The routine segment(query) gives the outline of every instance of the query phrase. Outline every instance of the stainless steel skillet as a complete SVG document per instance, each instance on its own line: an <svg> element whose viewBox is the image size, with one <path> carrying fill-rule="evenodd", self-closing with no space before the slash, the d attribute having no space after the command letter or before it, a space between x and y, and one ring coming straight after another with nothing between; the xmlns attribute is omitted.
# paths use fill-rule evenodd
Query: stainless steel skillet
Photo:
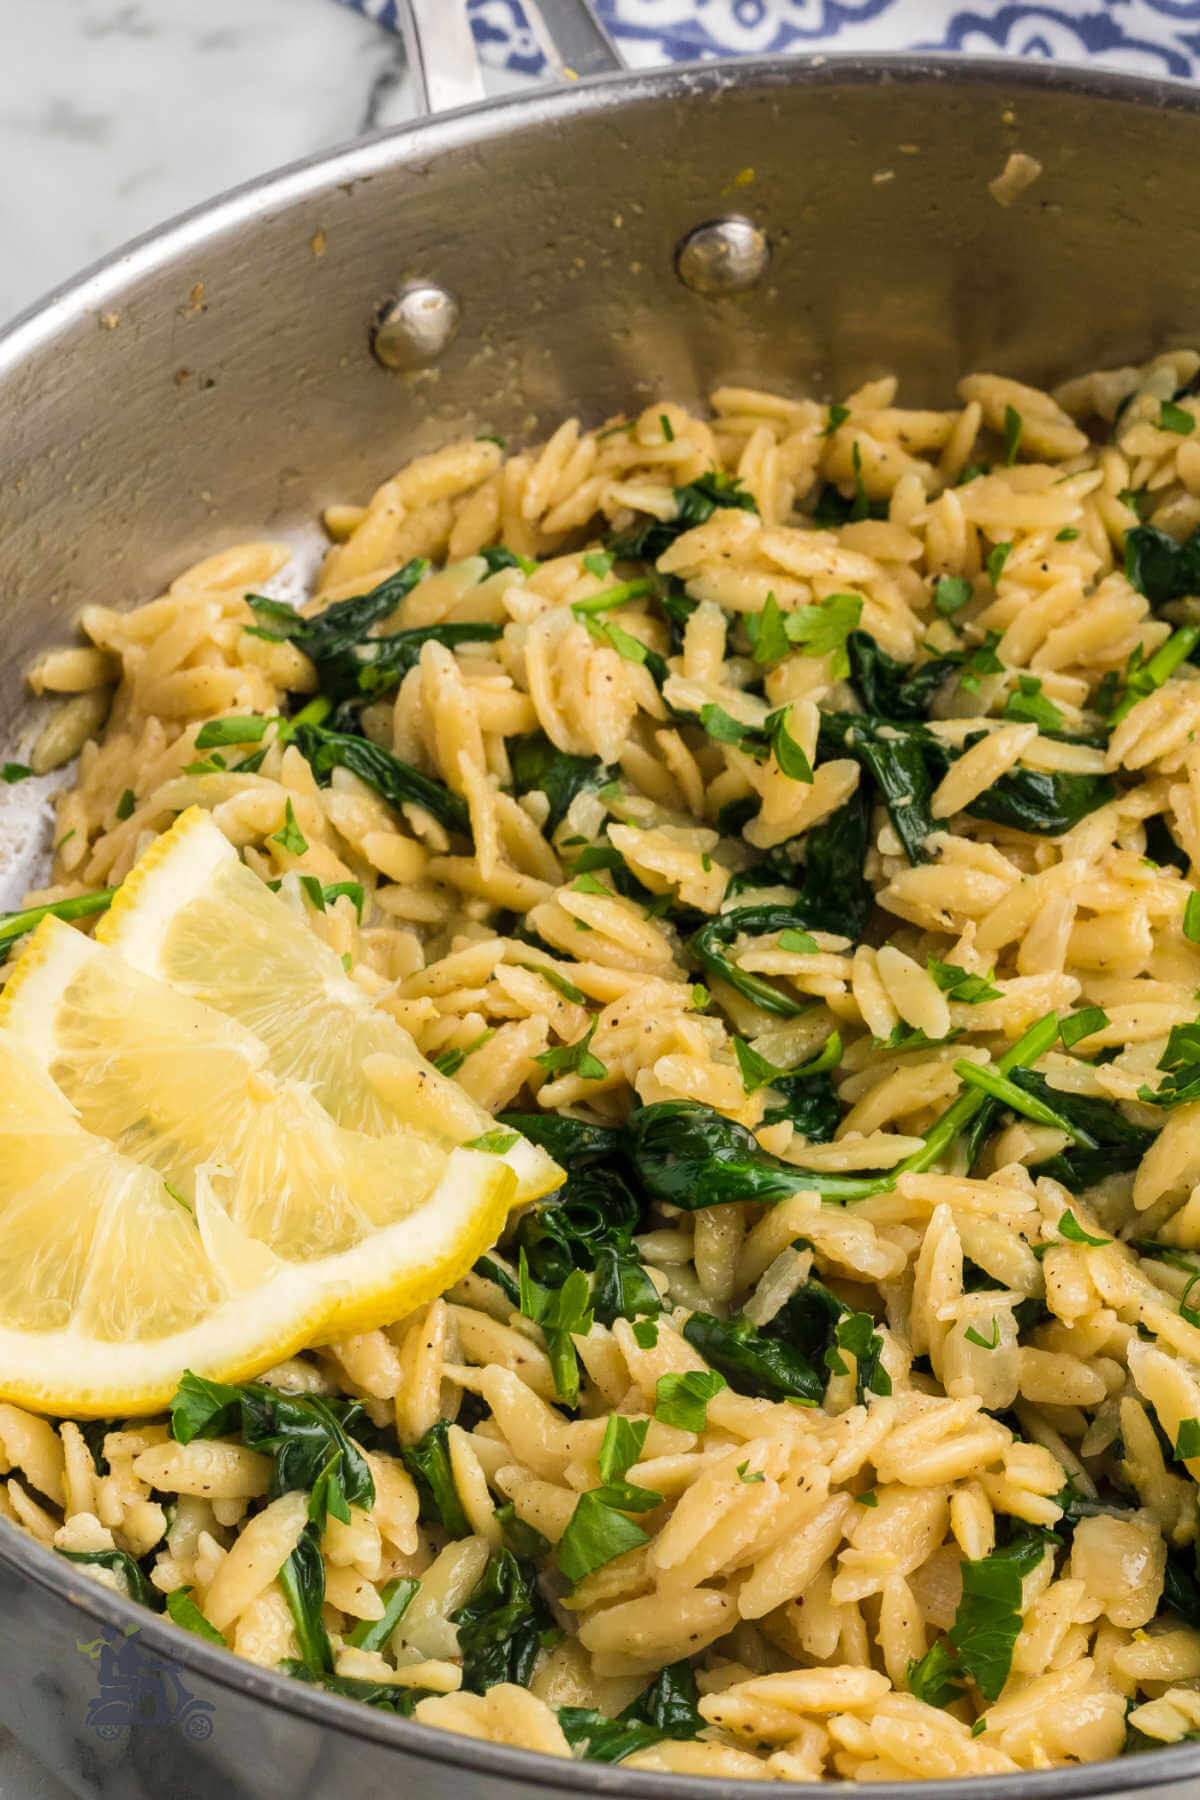
<svg viewBox="0 0 1200 1800"><path fill-rule="evenodd" d="M363 494L408 456L468 429L530 439L571 410L590 420L659 391L696 402L716 379L834 393L870 373L896 369L912 402L944 399L962 369L988 366L1034 379L1135 356L1200 335L1200 98L1183 87L1002 63L883 59L755 62L602 79L443 117L298 166L209 206L120 253L19 321L0 341L0 622L0 744L18 755L33 725L21 678L32 652L62 638L84 601L139 602L194 557L264 528L305 543L321 504ZM166 1796L425 1793L512 1800L529 1792L740 1800L743 1784L698 1782L531 1757L428 1731L251 1667L100 1590L13 1528L0 1522L0 1717L81 1795ZM137 1630L135 1692L170 1672L198 1707L101 1737L86 1721L99 1666L81 1647ZM989 1800L1137 1793L1200 1781L1200 1748L1186 1746L1137 1760L988 1781ZM737 292L700 292L681 281L676 252L695 228L737 213L769 246L765 269ZM388 370L371 351L380 309L424 285L454 297L458 332L424 368ZM1045 173L1010 208L987 190L1016 149L1037 157ZM27 821L12 814L11 869L38 846ZM923 1784L927 1800L977 1800L977 1783Z"/></svg>

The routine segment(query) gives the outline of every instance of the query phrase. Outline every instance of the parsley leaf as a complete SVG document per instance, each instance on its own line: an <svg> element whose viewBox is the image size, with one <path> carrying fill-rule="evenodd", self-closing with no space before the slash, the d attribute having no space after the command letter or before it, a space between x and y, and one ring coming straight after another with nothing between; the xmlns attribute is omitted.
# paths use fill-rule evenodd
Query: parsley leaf
<svg viewBox="0 0 1200 1800"><path fill-rule="evenodd" d="M967 1341L985 1350L992 1351L998 1347L1000 1333L998 1320L993 1316L992 1323L992 1334L990 1338L985 1338L973 1326L967 1327L963 1335Z"/></svg>
<svg viewBox="0 0 1200 1800"><path fill-rule="evenodd" d="M987 1702L997 1700L1008 1678L1014 1647L1022 1626L1023 1580L1041 1563L1049 1538L1025 1532L987 1558L962 1562L962 1595L947 1642L939 1639L921 1659L908 1664L909 1691L932 1706L947 1707L963 1695L962 1677L973 1679Z"/></svg>
<svg viewBox="0 0 1200 1800"><path fill-rule="evenodd" d="M972 584L968 578L957 576L944 576L937 579L934 586L934 605L940 615L949 616L960 610L971 601L973 594Z"/></svg>
<svg viewBox="0 0 1200 1800"><path fill-rule="evenodd" d="M649 1427L649 1421L645 1419L634 1419L622 1414L611 1414L608 1420L598 1459L599 1473L604 1484L622 1480L630 1467L640 1459Z"/></svg>
<svg viewBox="0 0 1200 1800"><path fill-rule="evenodd" d="M1000 998L1002 991L990 984L993 970L984 975L972 975L957 965L941 962L931 957L927 961L927 970L940 990L945 993L950 1001L973 1005Z"/></svg>
<svg viewBox="0 0 1200 1800"><path fill-rule="evenodd" d="M987 555L986 564L989 577L994 588L997 584L1009 556L1013 548L1013 544L1010 540L996 543Z"/></svg>
<svg viewBox="0 0 1200 1800"><path fill-rule="evenodd" d="M1083 1039L1108 1026L1110 1022L1108 1015L1098 1006L1089 1006L1060 1020L1060 1036L1064 1049L1070 1050Z"/></svg>
<svg viewBox="0 0 1200 1800"><path fill-rule="evenodd" d="M909 1661L907 1672L907 1682L910 1694L929 1705L945 1709L962 1697L965 1690L959 1671L958 1659L952 1647L944 1639L938 1639L921 1659Z"/></svg>
<svg viewBox="0 0 1200 1800"><path fill-rule="evenodd" d="M501 1127L497 1127L463 1144L463 1148L472 1149L494 1155L505 1155L519 1140L519 1134Z"/></svg>
<svg viewBox="0 0 1200 1800"><path fill-rule="evenodd" d="M723 1375L713 1370L693 1371L676 1374L669 1373L659 1377L656 1386L656 1417L661 1423L694 1433L706 1430L708 1402L728 1385Z"/></svg>
<svg viewBox="0 0 1200 1800"><path fill-rule="evenodd" d="M649 1535L626 1514L631 1511L649 1511L662 1503L662 1496L652 1491L635 1487L621 1481L584 1492L580 1497L556 1548L556 1560L561 1573L574 1585L590 1573L628 1551L649 1541Z"/></svg>
<svg viewBox="0 0 1200 1800"><path fill-rule="evenodd" d="M1100 1247L1114 1242L1111 1237L1089 1235L1079 1223L1070 1209L1064 1209L1057 1222L1062 1240L1090 1247Z"/></svg>
<svg viewBox="0 0 1200 1800"><path fill-rule="evenodd" d="M780 770L787 778L811 785L814 779L812 767L802 746L791 735L788 726L791 710L789 705L770 715L766 723L772 751Z"/></svg>
<svg viewBox="0 0 1200 1800"><path fill-rule="evenodd" d="M780 661L790 654L792 646L784 625L784 617L773 592L769 592L761 612L747 614L745 621L755 663L762 665Z"/></svg>
<svg viewBox="0 0 1200 1800"><path fill-rule="evenodd" d="M832 1374L845 1375L850 1371L839 1351L845 1350L854 1355L856 1361L855 1380L857 1401L863 1403L868 1392L882 1396L891 1395L892 1381L880 1360L883 1344L882 1337L876 1332L874 1319L867 1313L848 1312L836 1323L834 1344L826 1350L826 1364Z"/></svg>
<svg viewBox="0 0 1200 1800"><path fill-rule="evenodd" d="M606 1065L590 1051L590 1045L598 1024L598 1018L594 1017L584 1037L571 1045L561 1046L536 1055L533 1060L549 1074L560 1075L573 1072L586 1080L599 1080L607 1075Z"/></svg>
<svg viewBox="0 0 1200 1800"><path fill-rule="evenodd" d="M430 1058L433 1066L443 1075L449 1078L455 1076L467 1059L495 1036L495 1028L487 1028L466 1046L449 1048Z"/></svg>
<svg viewBox="0 0 1200 1800"><path fill-rule="evenodd" d="M567 1405L575 1405L579 1394L579 1367L572 1334L587 1335L593 1324L590 1283L583 1269L574 1269L556 1291L543 1286L531 1276L526 1251L522 1246L519 1267L520 1312L541 1327L544 1334L557 1397Z"/></svg>
<svg viewBox="0 0 1200 1800"><path fill-rule="evenodd" d="M1060 731L1063 725L1062 715L1054 704L1042 694L1042 683L1039 678L1021 674L1018 678L1017 688L1008 694L1004 710L1004 717L1011 720L1034 723L1041 732Z"/></svg>
<svg viewBox="0 0 1200 1800"><path fill-rule="evenodd" d="M1193 1417L1181 1419L1175 1445L1175 1455L1180 1461L1200 1457L1200 1421Z"/></svg>
<svg viewBox="0 0 1200 1800"><path fill-rule="evenodd" d="M1022 437L1024 424L1022 415L1010 405L1006 405L1004 415L1004 466L1012 466L1016 461Z"/></svg>
<svg viewBox="0 0 1200 1800"><path fill-rule="evenodd" d="M1200 1098L1200 1020L1190 1024L1172 1027L1157 1067L1166 1074L1157 1092L1144 1085L1138 1089L1138 1098L1149 1104L1170 1108Z"/></svg>
<svg viewBox="0 0 1200 1800"><path fill-rule="evenodd" d="M270 721L262 715L236 715L209 720L202 725L194 740L194 748L199 750L260 741Z"/></svg>
<svg viewBox="0 0 1200 1800"><path fill-rule="evenodd" d="M845 640L859 625L863 607L861 595L839 592L814 605L801 606L782 614L782 627L789 643L803 654L814 657L827 655L831 658L830 675L833 680L845 679L851 671Z"/></svg>
<svg viewBox="0 0 1200 1800"><path fill-rule="evenodd" d="M1183 436L1192 434L1196 426L1196 419L1194 415L1171 401L1163 400L1160 405L1160 414L1157 422L1159 429Z"/></svg>

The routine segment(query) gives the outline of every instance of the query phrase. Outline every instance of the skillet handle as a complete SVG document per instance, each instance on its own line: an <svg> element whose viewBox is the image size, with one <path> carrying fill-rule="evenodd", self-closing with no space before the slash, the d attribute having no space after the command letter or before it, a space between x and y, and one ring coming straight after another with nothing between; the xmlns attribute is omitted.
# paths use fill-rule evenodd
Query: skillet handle
<svg viewBox="0 0 1200 1800"><path fill-rule="evenodd" d="M564 79L622 71L624 65L611 39L586 0L523 0L523 6L532 31L557 78Z"/></svg>
<svg viewBox="0 0 1200 1800"><path fill-rule="evenodd" d="M485 91L464 0L409 0L409 17L413 54L411 61L418 80L418 106L423 113L435 114L484 100Z"/></svg>
<svg viewBox="0 0 1200 1800"><path fill-rule="evenodd" d="M409 0L410 23L422 110L433 114L484 100L485 92L464 0ZM624 66L603 26L598 22L586 0L523 0L523 8L533 35L546 58L553 76L559 80L622 70Z"/></svg>

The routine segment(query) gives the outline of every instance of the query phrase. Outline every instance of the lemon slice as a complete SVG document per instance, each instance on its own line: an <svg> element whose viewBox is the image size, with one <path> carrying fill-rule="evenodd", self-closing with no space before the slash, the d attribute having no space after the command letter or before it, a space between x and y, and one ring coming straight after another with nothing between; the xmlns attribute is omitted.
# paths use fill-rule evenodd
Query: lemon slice
<svg viewBox="0 0 1200 1800"><path fill-rule="evenodd" d="M257 1373L305 1343L367 1329L403 1315L453 1283L495 1239L514 1196L515 1176L499 1157L447 1145L410 1127L374 1136L338 1125L309 1091L270 1072L266 1047L238 1023L131 969L113 952L49 917L32 937L0 999L0 1395L54 1412L136 1414L160 1407L186 1368L230 1380Z"/></svg>
<svg viewBox="0 0 1200 1800"><path fill-rule="evenodd" d="M338 957L282 899L246 868L209 815L193 807L153 844L129 875L96 935L132 966L239 1023L266 1046L270 1073L305 1085L338 1124L377 1137L406 1126L440 1132L448 1143L466 1143L490 1130L492 1118L421 1056L409 1034L346 973ZM562 1173L544 1151L520 1137L502 1155L517 1176L519 1203L537 1198L559 1184Z"/></svg>

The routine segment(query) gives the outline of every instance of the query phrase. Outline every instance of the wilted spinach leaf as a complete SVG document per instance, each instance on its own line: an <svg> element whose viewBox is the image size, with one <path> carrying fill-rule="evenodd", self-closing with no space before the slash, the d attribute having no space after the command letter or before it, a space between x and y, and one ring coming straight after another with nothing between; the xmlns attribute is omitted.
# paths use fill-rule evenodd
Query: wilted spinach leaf
<svg viewBox="0 0 1200 1800"><path fill-rule="evenodd" d="M568 1707L559 1709L558 1718L572 1749L583 1748L584 1759L613 1763L666 1738L684 1740L696 1737L706 1724L698 1709L698 1692L690 1665L684 1661L667 1666L649 1688L613 1719L591 1708Z"/></svg>
<svg viewBox="0 0 1200 1800"><path fill-rule="evenodd" d="M737 478L716 469L673 491L678 513L673 521L663 521L650 517L623 533L610 536L606 541L607 547L615 558L655 562L681 534L707 521L719 507L735 508L753 512L757 510L752 494L743 488Z"/></svg>
<svg viewBox="0 0 1200 1800"><path fill-rule="evenodd" d="M690 1211L740 1200L774 1201L801 1190L818 1192L832 1201L864 1198L890 1183L886 1177L830 1174L792 1167L766 1154L746 1128L696 1101L657 1102L632 1111L625 1128L628 1154L643 1188L653 1197Z"/></svg>
<svg viewBox="0 0 1200 1800"><path fill-rule="evenodd" d="M507 1548L491 1554L482 1576L465 1603L449 1617L457 1627L464 1687L478 1694L505 1682L526 1687L547 1634L555 1632L555 1620L539 1591L534 1566L519 1561Z"/></svg>
<svg viewBox="0 0 1200 1800"><path fill-rule="evenodd" d="M164 1597L152 1584L140 1566L131 1555L118 1549L91 1551L69 1551L55 1546L57 1554L74 1563L97 1565L119 1573L124 1577L130 1598L155 1611L163 1610Z"/></svg>
<svg viewBox="0 0 1200 1800"><path fill-rule="evenodd" d="M455 1485L448 1449L448 1423L443 1420L430 1427L416 1445L403 1447L402 1459L416 1486L420 1504L420 1516L427 1523L440 1524L453 1539L471 1536L472 1530Z"/></svg>
<svg viewBox="0 0 1200 1800"><path fill-rule="evenodd" d="M332 1648L322 1618L325 1590L325 1571L317 1528L309 1524L292 1552L278 1572L277 1578L291 1612L303 1664L316 1675L331 1672L333 1668Z"/></svg>
<svg viewBox="0 0 1200 1800"><path fill-rule="evenodd" d="M866 713L887 719L924 720L937 693L957 668L960 659L955 657L936 658L918 666L891 658L868 632L857 630L846 639L851 667L850 680Z"/></svg>
<svg viewBox="0 0 1200 1800"><path fill-rule="evenodd" d="M1132 585L1150 601L1152 607L1158 608L1177 600L1200 596L1200 526L1195 527L1182 544L1154 525L1139 525L1125 534L1125 563L1127 576Z"/></svg>
<svg viewBox="0 0 1200 1800"><path fill-rule="evenodd" d="M293 1490L311 1494L310 1516L318 1528L323 1527L327 1510L348 1524L350 1503L368 1509L374 1504L375 1492L368 1464L349 1434L365 1418L360 1405L313 1395L291 1395L257 1382L238 1386L211 1382L185 1371L170 1407L172 1435L181 1443L239 1432L245 1446L274 1457L270 1491L272 1498Z"/></svg>
<svg viewBox="0 0 1200 1800"><path fill-rule="evenodd" d="M469 835L470 821L467 803L436 779L424 774L366 738L330 730L308 723L295 727L292 740L308 762L319 785L328 786L333 768L343 766L372 788L394 809L399 810L409 803L420 806L449 830Z"/></svg>
<svg viewBox="0 0 1200 1800"><path fill-rule="evenodd" d="M573 800L581 793L601 788L618 778L619 770L594 758L560 752L540 731L508 740L507 747L515 792L519 795L532 791L542 791L550 802L546 831L552 835L565 817Z"/></svg>

